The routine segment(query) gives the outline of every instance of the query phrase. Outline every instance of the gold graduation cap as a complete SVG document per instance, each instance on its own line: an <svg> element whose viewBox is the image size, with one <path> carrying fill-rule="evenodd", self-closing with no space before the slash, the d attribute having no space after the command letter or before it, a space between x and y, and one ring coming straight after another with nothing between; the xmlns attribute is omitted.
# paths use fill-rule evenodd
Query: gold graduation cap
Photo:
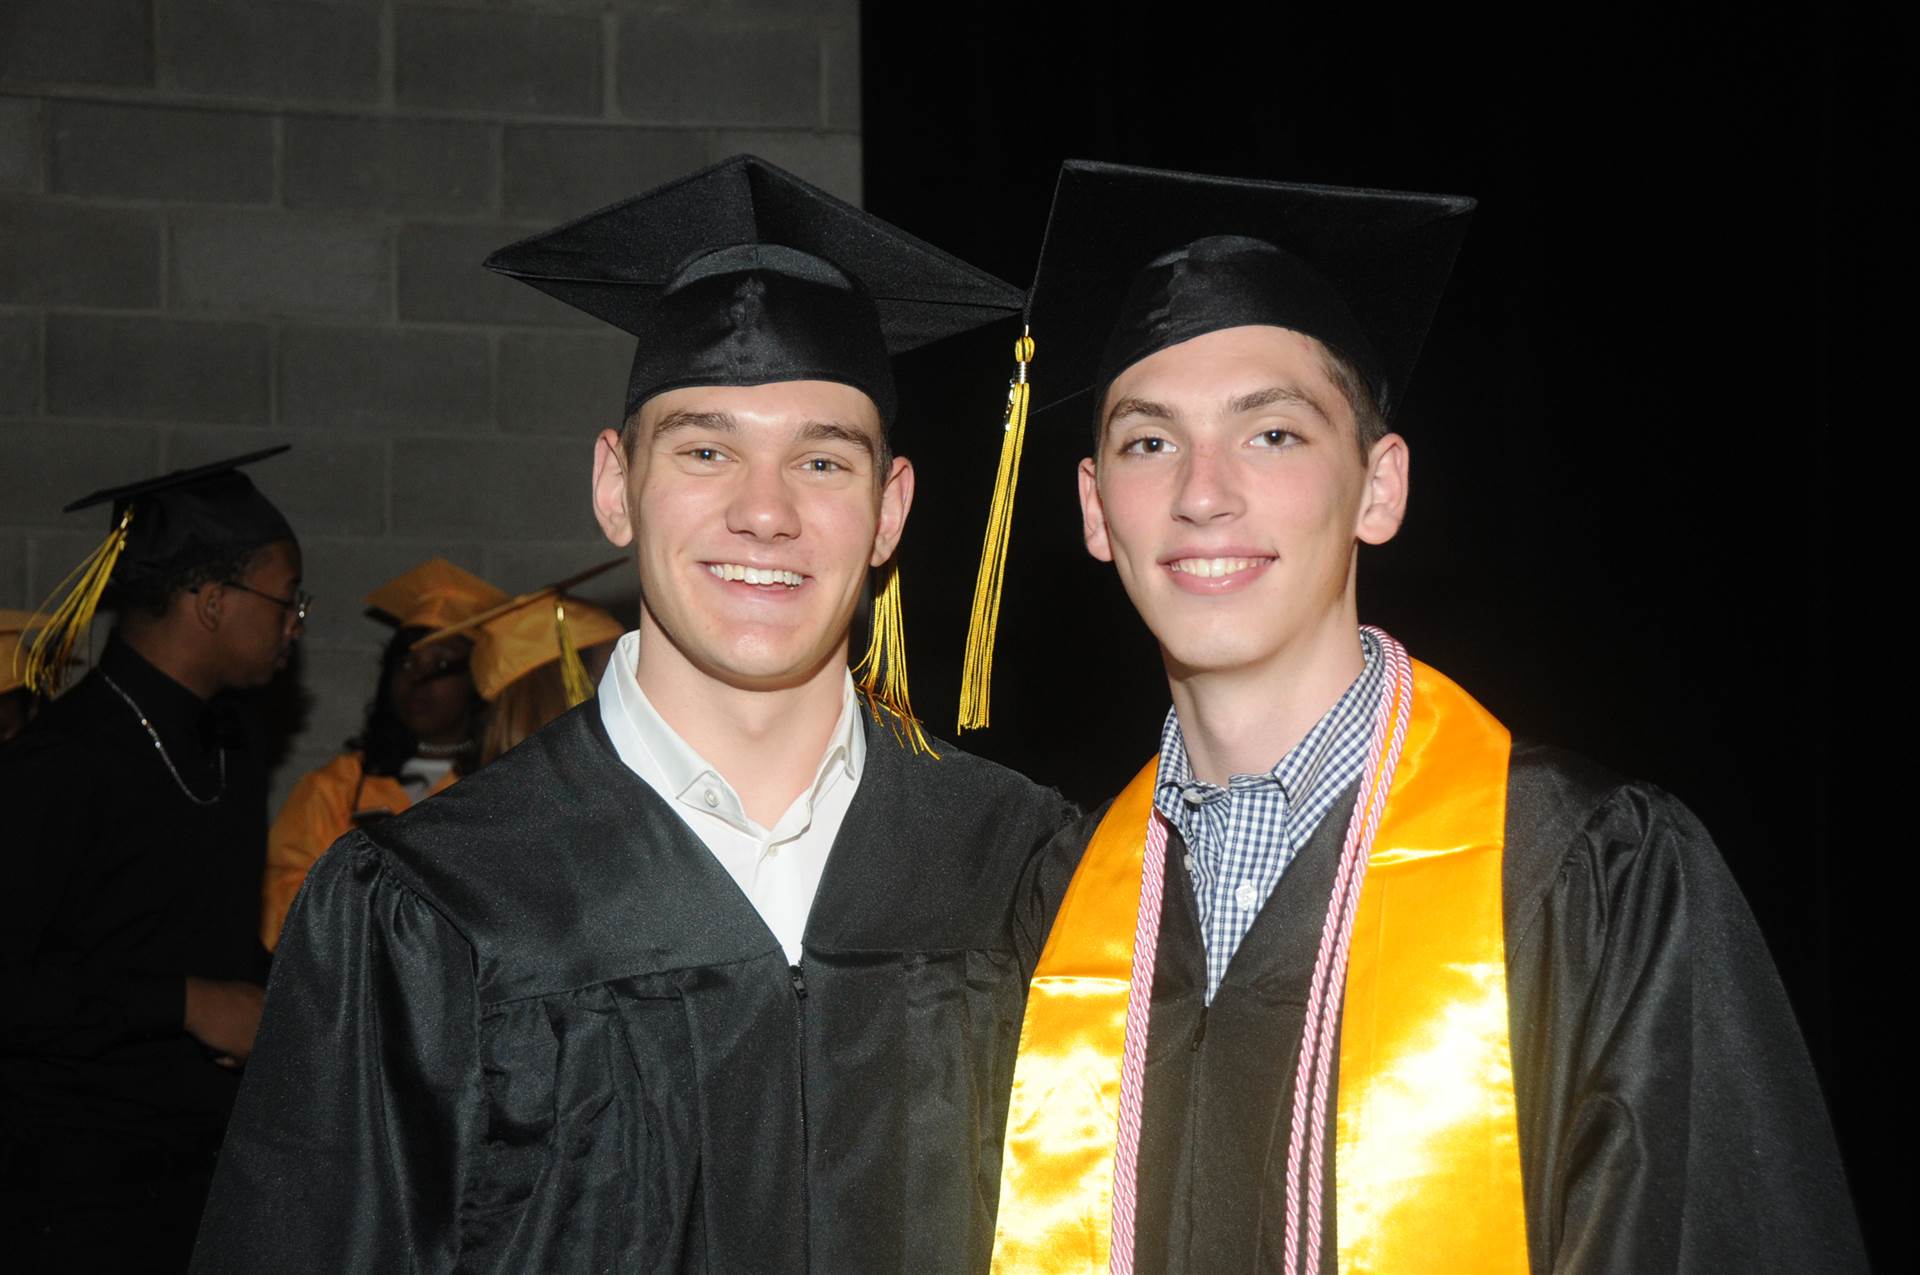
<svg viewBox="0 0 1920 1275"><path fill-rule="evenodd" d="M567 595L563 591L626 561L625 557L617 557L556 582L513 597L419 638L415 648L455 635L469 636L475 645L470 665L474 686L482 698L492 703L509 684L546 665L559 660L570 706L592 697L593 689L579 655L579 648L617 639L624 631L623 625L602 609Z"/></svg>
<svg viewBox="0 0 1920 1275"><path fill-rule="evenodd" d="M454 625L510 600L506 592L436 555L371 592L364 598L365 606L394 620L399 627L437 629Z"/></svg>

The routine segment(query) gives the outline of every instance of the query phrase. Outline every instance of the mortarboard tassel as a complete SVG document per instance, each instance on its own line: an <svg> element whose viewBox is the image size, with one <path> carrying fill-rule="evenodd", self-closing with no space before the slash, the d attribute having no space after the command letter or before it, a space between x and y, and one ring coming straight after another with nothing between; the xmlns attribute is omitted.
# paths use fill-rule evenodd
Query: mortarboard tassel
<svg viewBox="0 0 1920 1275"><path fill-rule="evenodd" d="M88 630L118 560L126 544L133 508L130 503L111 532L49 595L35 614L36 621L53 599L65 592L65 596L36 635L22 665L23 683L36 694L52 695L62 687L76 644Z"/></svg>
<svg viewBox="0 0 1920 1275"><path fill-rule="evenodd" d="M568 629L564 601L556 599L554 609L557 638L561 654L560 660L563 684L570 708L578 705L593 697L594 688Z"/></svg>
<svg viewBox="0 0 1920 1275"><path fill-rule="evenodd" d="M1030 394L1028 366L1034 356L1035 343L1025 331L1015 345L1016 373L1010 381L999 465L991 501L964 654L958 730L981 729L989 726L991 667L1011 531L1013 506L1028 417Z"/></svg>
<svg viewBox="0 0 1920 1275"><path fill-rule="evenodd" d="M859 676L859 688L867 697L876 722L882 721L880 709L884 707L893 719L888 724L912 751L938 758L910 705L899 567L897 559L883 568L888 580L874 600L868 650L853 671Z"/></svg>

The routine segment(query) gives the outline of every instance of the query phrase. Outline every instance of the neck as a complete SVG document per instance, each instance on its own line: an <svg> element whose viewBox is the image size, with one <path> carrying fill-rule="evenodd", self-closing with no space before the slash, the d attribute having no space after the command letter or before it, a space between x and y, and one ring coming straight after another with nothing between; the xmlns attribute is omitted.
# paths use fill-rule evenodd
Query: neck
<svg viewBox="0 0 1920 1275"><path fill-rule="evenodd" d="M1304 738L1365 668L1351 590L1343 602L1308 631L1258 663L1226 669L1185 669L1163 653L1173 699L1194 776L1203 781L1224 786L1233 774L1259 774L1269 770Z"/></svg>
<svg viewBox="0 0 1920 1275"><path fill-rule="evenodd" d="M119 639L150 665L187 689L203 702L209 700L222 689L217 672L199 657L194 644L179 640L166 620L122 622L117 629Z"/></svg>
<svg viewBox="0 0 1920 1275"><path fill-rule="evenodd" d="M740 688L691 663L642 609L635 678L660 716L682 739L715 766L740 797L750 818L770 827L815 778L843 708L847 645L844 637L817 669L790 685L767 688Z"/></svg>

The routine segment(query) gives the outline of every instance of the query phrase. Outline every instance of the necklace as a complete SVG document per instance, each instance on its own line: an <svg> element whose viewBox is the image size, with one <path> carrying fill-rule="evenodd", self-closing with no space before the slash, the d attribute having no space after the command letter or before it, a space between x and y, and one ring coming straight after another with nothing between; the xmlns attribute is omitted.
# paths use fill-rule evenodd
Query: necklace
<svg viewBox="0 0 1920 1275"><path fill-rule="evenodd" d="M477 745L475 740L463 740L452 744L440 744L420 743L416 745L415 752L416 757L431 759L441 759L457 757L473 751Z"/></svg>
<svg viewBox="0 0 1920 1275"><path fill-rule="evenodd" d="M227 777L225 748L218 750L219 788L213 796L204 798L197 795L186 784L167 751L159 735L147 717L128 693L102 670L101 678L131 709L149 736L153 745L179 790L193 803L202 807L216 804L225 793Z"/></svg>

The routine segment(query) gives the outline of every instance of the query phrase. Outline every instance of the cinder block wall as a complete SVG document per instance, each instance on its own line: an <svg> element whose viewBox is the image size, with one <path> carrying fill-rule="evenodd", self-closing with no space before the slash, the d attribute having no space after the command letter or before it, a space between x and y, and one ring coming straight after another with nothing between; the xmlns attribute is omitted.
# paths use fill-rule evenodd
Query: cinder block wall
<svg viewBox="0 0 1920 1275"><path fill-rule="evenodd" d="M33 607L105 531L101 514L61 515L65 501L100 486L283 441L296 450L254 472L302 534L309 587L318 597L300 668L311 703L275 798L357 725L383 629L364 617L358 600L372 585L434 551L517 590L609 553L586 511L592 433L617 419L630 345L555 302L478 268L490 248L743 149L762 155L857 203L860 193L858 10L855 0L0 0L0 605Z"/></svg>

